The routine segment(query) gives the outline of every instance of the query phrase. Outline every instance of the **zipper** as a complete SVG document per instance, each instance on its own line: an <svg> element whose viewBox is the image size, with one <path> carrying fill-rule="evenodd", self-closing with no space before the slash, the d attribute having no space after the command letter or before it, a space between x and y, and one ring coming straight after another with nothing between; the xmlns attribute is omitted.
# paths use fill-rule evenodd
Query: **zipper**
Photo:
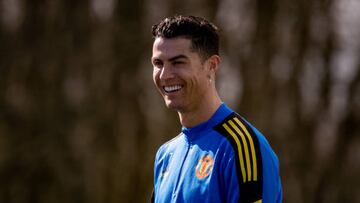
<svg viewBox="0 0 360 203"><path fill-rule="evenodd" d="M179 184L180 178L181 178L183 173L182 169L186 160L187 157L190 149L191 147L191 141L188 141L188 140L185 134L184 134L186 141L187 145L187 149L186 150L185 155L181 164L181 165L177 179L175 183L175 187L172 194L172 199L175 199L177 195L177 192Z"/></svg>

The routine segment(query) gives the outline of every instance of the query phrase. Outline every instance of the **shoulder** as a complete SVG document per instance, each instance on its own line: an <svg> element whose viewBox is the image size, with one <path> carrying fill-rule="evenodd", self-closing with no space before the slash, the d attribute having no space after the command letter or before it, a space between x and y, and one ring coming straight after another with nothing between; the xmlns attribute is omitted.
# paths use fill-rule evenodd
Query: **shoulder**
<svg viewBox="0 0 360 203"><path fill-rule="evenodd" d="M277 157L264 135L247 121L237 113L233 112L221 122L215 126L215 130L221 135L226 138L231 145L234 155L233 161L229 162L236 172L239 185L240 196L246 199L245 202L254 202L264 198L264 200L272 199L277 194L281 194L281 186L279 172L279 162Z"/></svg>
<svg viewBox="0 0 360 203"><path fill-rule="evenodd" d="M246 147L248 150L252 150L252 148L257 148L262 151L260 152L269 153L272 155L276 156L267 140L264 135L249 122L244 118L234 111L221 122L215 126L215 130L229 141L236 149L240 147L245 148L241 150L246 153ZM255 155L260 155L259 153Z"/></svg>
<svg viewBox="0 0 360 203"><path fill-rule="evenodd" d="M261 149L259 136L252 126L243 118L235 112L233 112L215 127L215 130L224 137L225 137L230 144L233 150L235 157L236 162L240 170L239 171L243 181L250 179L257 179L257 174L262 170L261 165L262 167L261 159L262 159L260 147Z"/></svg>
<svg viewBox="0 0 360 203"><path fill-rule="evenodd" d="M224 137L232 144L234 148L238 149L239 148L246 148L243 150L246 150L251 149L255 147L259 147L259 142L263 142L263 139L259 139L259 135L260 136L264 137L248 122L245 119L235 112L233 112L213 128L218 132L218 133Z"/></svg>
<svg viewBox="0 0 360 203"><path fill-rule="evenodd" d="M257 137L259 142L259 144L261 151L262 156L265 162L267 159L271 159L270 161L275 165L278 167L279 163L278 157L277 156L273 150L269 142L263 134L256 128L248 122L249 121L244 120L248 125Z"/></svg>

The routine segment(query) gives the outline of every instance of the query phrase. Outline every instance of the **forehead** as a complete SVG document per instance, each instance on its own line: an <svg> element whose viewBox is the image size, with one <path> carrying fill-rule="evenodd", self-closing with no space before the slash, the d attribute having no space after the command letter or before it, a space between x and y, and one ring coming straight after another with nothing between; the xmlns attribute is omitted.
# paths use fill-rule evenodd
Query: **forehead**
<svg viewBox="0 0 360 203"><path fill-rule="evenodd" d="M192 51L191 46L191 40L189 39L184 38L180 37L176 38L169 38L171 39L159 37L157 38L156 38L153 44L152 57L155 58L165 59L180 55L190 55L196 53Z"/></svg>

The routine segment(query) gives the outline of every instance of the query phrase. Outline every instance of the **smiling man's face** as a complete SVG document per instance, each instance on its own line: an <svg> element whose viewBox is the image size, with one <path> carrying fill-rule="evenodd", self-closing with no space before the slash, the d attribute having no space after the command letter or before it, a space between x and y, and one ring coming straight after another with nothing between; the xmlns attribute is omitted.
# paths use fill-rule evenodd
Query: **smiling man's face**
<svg viewBox="0 0 360 203"><path fill-rule="evenodd" d="M209 87L209 80L210 74L209 70L206 66L208 65L207 61L202 61L200 55L191 48L191 40L181 37L167 39L166 38L159 37L155 39L153 46L152 60L153 68L153 80L157 88L163 97L167 107L174 109L180 112L186 112L193 111L200 106L208 91Z"/></svg>

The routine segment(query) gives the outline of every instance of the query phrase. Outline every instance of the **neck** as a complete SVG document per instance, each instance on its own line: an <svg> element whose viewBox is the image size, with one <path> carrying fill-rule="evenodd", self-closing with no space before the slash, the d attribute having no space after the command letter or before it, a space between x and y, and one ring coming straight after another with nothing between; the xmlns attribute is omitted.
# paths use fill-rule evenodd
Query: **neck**
<svg viewBox="0 0 360 203"><path fill-rule="evenodd" d="M205 122L211 118L213 114L214 114L221 104L221 100L216 91L210 98L203 98L201 105L198 106L191 110L184 112L178 112L179 118L182 125L183 126L188 128L193 127L201 123Z"/></svg>

